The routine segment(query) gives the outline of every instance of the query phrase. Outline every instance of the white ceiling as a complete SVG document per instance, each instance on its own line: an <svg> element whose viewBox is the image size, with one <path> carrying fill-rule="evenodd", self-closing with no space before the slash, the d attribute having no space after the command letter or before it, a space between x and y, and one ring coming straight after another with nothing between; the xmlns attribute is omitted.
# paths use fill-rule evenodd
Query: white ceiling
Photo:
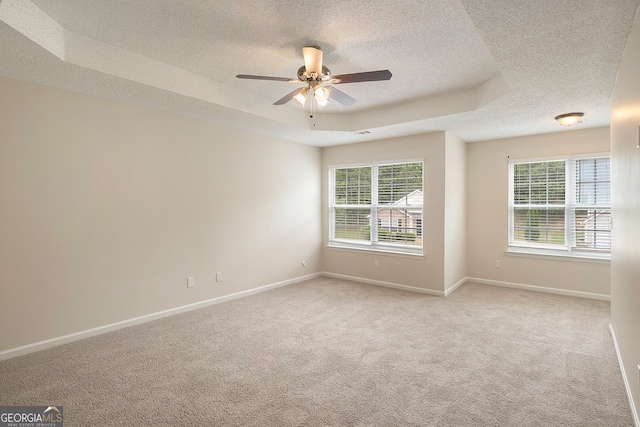
<svg viewBox="0 0 640 427"><path fill-rule="evenodd" d="M305 0L138 0L113 0L98 2L79 0L0 0L0 75L246 129L305 144L325 146L445 130L468 142L566 130L552 119L556 115L573 111L585 112L585 121L573 128L597 127L609 125L609 102L624 49L640 0L439 0L421 1L397 0L341 1L324 4ZM297 87L293 83L236 79L235 74L253 74L294 78L303 61L301 47L316 44L324 50L324 63L334 75L388 69L394 74L390 81L343 84L338 88L359 101L348 108L335 103L310 118L309 113L292 102L280 107L272 103Z"/></svg>

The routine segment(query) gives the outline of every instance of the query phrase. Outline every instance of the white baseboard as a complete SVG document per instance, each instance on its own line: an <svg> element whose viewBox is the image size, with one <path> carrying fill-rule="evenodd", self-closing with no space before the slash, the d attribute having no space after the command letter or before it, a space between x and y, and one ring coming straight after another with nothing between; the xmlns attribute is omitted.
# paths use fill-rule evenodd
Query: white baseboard
<svg viewBox="0 0 640 427"><path fill-rule="evenodd" d="M136 325L177 314L236 299L249 296L258 293L312 279L320 276L320 273L316 273L255 288L198 302L153 313L94 328L18 347L0 351L0 361L46 349L90 337Z"/></svg>
<svg viewBox="0 0 640 427"><path fill-rule="evenodd" d="M609 327L610 331L613 341L616 353L624 384L633 417L634 421L636 427L640 427L640 420L632 395L630 387L622 359L617 342L614 330L612 325L610 323Z"/></svg>
<svg viewBox="0 0 640 427"><path fill-rule="evenodd" d="M446 289L445 288L444 295L445 296L447 296L457 289L459 287L468 281L468 279L469 278L465 277L453 285Z"/></svg>
<svg viewBox="0 0 640 427"><path fill-rule="evenodd" d="M421 293L438 296L445 296L444 292L410 286L370 279L326 272L322 272L321 275L327 277L353 281L361 283L384 287L398 289L408 291Z"/></svg>
<svg viewBox="0 0 640 427"><path fill-rule="evenodd" d="M521 289L569 296L606 301L610 301L610 295L592 293L553 288L544 287L508 282L484 279L472 277L467 277L466 281L497 286Z"/></svg>

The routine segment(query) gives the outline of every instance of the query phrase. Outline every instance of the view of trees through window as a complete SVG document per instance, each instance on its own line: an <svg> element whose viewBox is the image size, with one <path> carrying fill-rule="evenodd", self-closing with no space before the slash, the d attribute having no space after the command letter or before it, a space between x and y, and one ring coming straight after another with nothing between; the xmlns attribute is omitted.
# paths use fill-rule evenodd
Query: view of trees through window
<svg viewBox="0 0 640 427"><path fill-rule="evenodd" d="M513 191L514 195L513 222L513 239L517 241L537 242L565 245L565 161L555 161L553 162L526 163L514 164Z"/></svg>
<svg viewBox="0 0 640 427"><path fill-rule="evenodd" d="M569 249L610 250L611 220L610 177L610 157L591 158L536 162L512 163L511 168L512 178L511 182L512 196L510 203L510 243L540 245L553 245Z"/></svg>

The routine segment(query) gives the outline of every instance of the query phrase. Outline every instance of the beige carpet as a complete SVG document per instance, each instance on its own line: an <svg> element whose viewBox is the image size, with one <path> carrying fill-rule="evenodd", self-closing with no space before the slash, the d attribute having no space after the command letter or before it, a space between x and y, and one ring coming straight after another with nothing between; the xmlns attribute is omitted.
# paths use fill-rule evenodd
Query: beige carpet
<svg viewBox="0 0 640 427"><path fill-rule="evenodd" d="M64 405L65 426L524 426L634 426L608 328L609 303L468 283L446 298L441 298L326 278L301 283L0 362L0 405Z"/></svg>

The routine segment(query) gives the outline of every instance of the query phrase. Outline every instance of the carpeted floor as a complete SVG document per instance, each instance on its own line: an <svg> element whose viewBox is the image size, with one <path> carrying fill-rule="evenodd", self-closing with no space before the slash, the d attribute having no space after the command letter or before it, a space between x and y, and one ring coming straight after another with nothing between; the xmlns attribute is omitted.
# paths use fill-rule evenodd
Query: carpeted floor
<svg viewBox="0 0 640 427"><path fill-rule="evenodd" d="M320 278L0 362L0 405L63 405L66 426L526 426L634 426L609 330L609 303L477 284L465 284L445 299L328 278Z"/></svg>

